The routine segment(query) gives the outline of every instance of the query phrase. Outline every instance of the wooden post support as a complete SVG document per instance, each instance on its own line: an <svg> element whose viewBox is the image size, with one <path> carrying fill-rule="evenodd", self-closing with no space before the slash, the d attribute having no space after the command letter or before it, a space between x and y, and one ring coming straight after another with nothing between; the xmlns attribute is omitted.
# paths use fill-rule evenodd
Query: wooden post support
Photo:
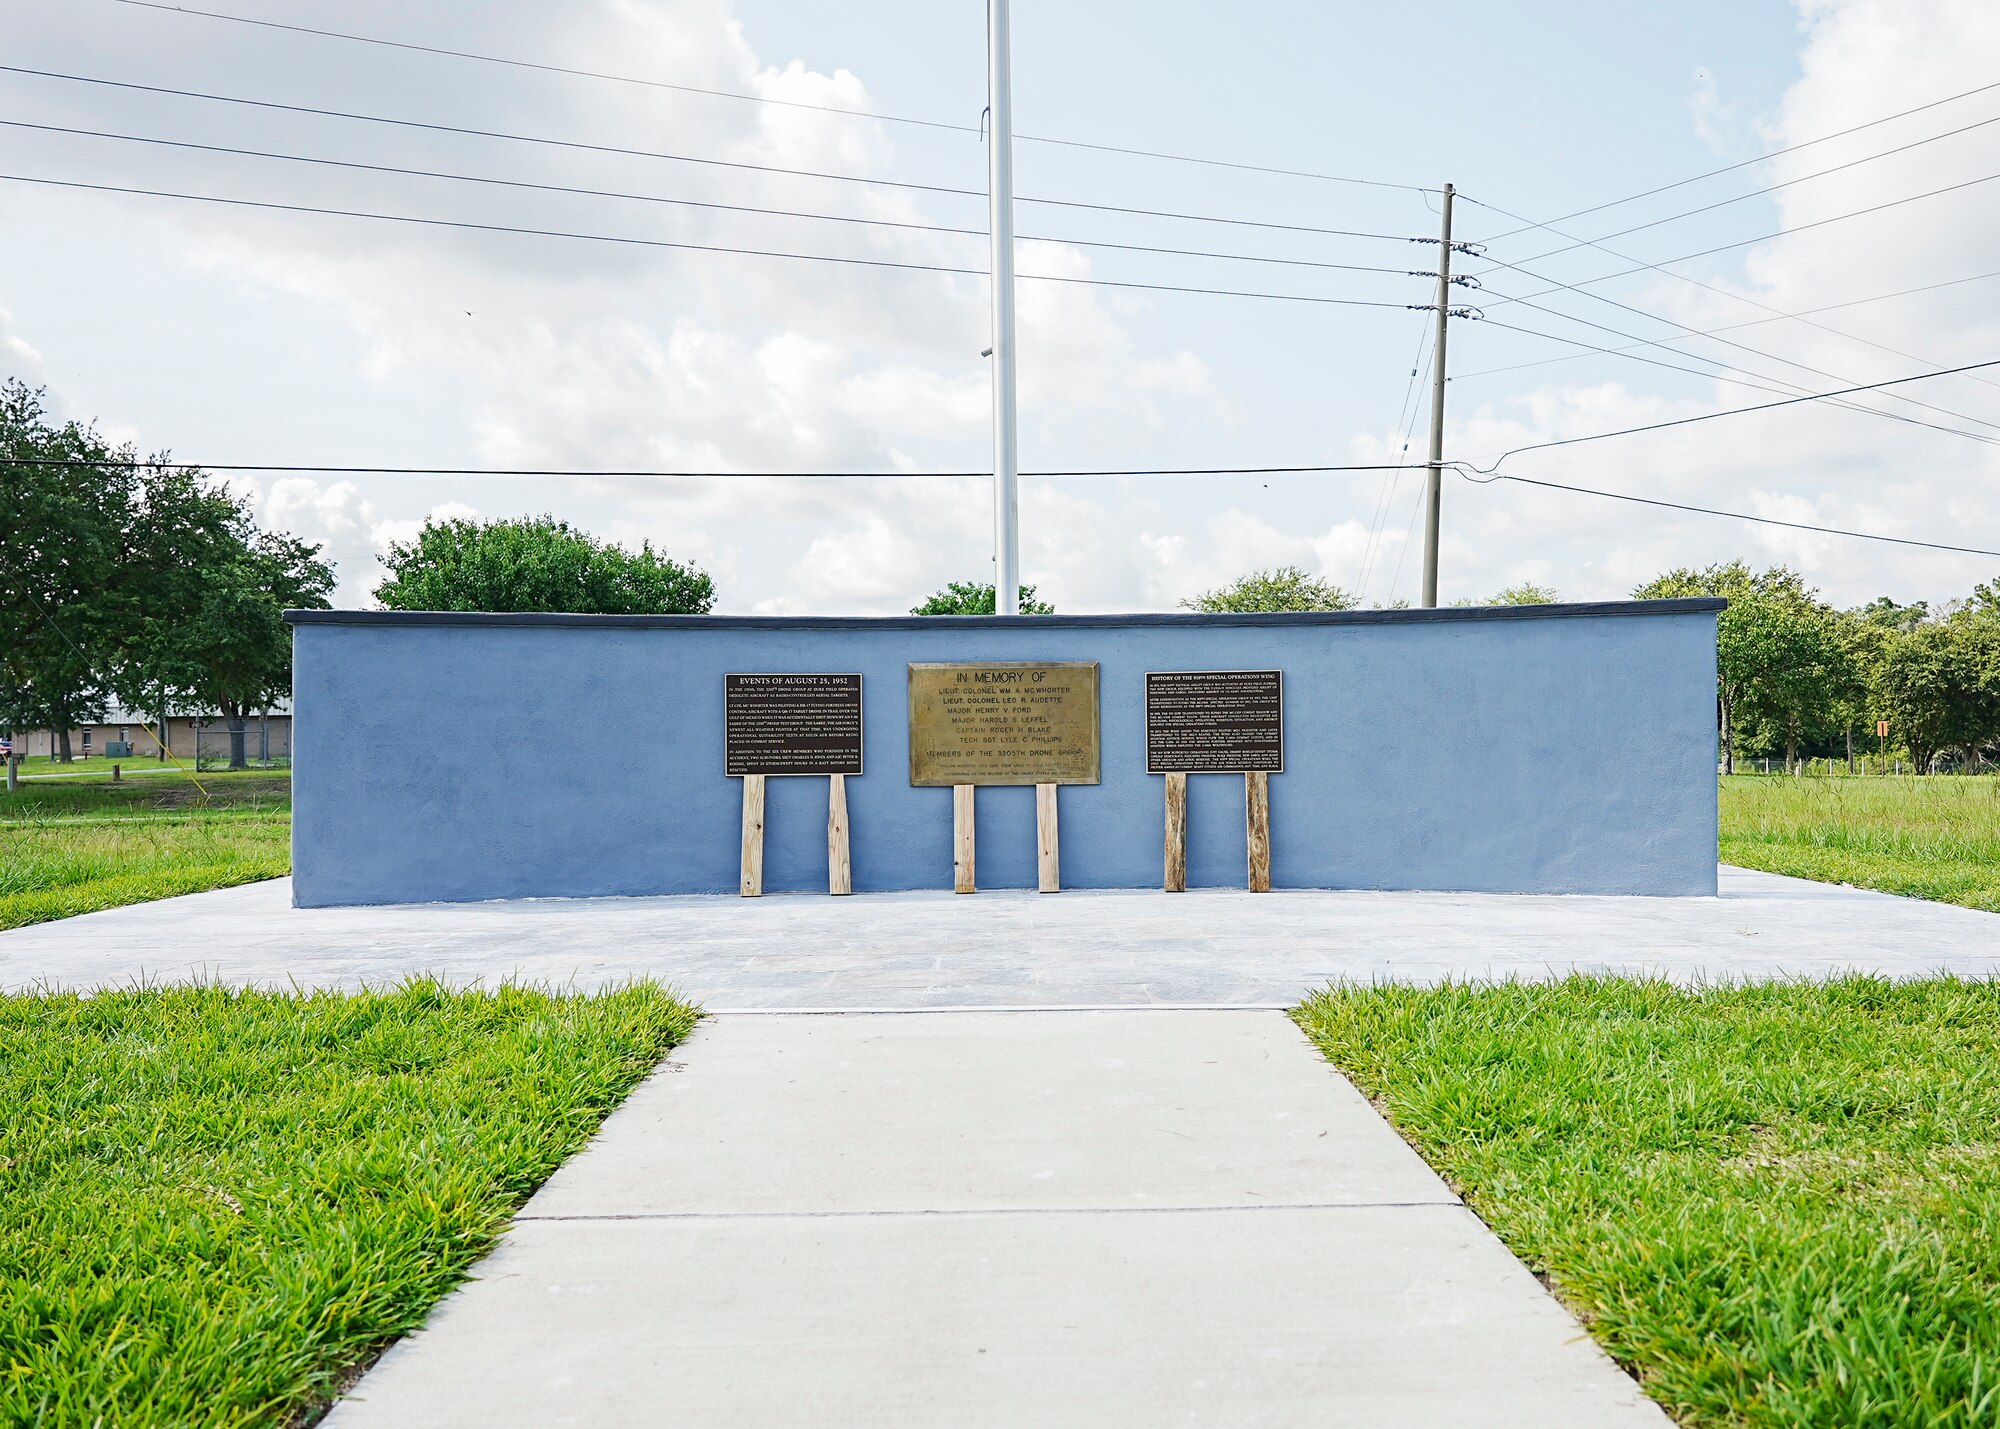
<svg viewBox="0 0 2000 1429"><path fill-rule="evenodd" d="M1165 860L1164 891L1179 892L1186 890L1187 823L1187 774L1183 772L1165 773Z"/></svg>
<svg viewBox="0 0 2000 1429"><path fill-rule="evenodd" d="M954 839L954 892L967 895L976 891L975 864L975 785L954 785L953 790Z"/></svg>
<svg viewBox="0 0 2000 1429"><path fill-rule="evenodd" d="M844 773L834 773L830 776L829 813L827 831L829 867L829 893L836 896L852 894L852 883L848 817Z"/></svg>
<svg viewBox="0 0 2000 1429"><path fill-rule="evenodd" d="M745 897L761 897L763 874L765 775L751 774L743 776L743 794L740 893Z"/></svg>
<svg viewBox="0 0 2000 1429"><path fill-rule="evenodd" d="M1057 784L1036 784L1038 871L1038 890L1043 893L1061 892Z"/></svg>
<svg viewBox="0 0 2000 1429"><path fill-rule="evenodd" d="M1245 773L1249 887L1252 892L1270 892L1270 844L1268 772Z"/></svg>

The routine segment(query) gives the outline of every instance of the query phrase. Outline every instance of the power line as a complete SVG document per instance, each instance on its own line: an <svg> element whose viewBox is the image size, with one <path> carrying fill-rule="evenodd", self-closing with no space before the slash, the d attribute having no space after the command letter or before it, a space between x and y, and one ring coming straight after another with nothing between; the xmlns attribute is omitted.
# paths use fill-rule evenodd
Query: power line
<svg viewBox="0 0 2000 1429"><path fill-rule="evenodd" d="M1595 239L1574 241L1566 247L1537 254L1521 261L1530 263L1678 221L1769 194L1802 183L1998 123L2000 116L1995 116L1947 131L1745 193L1602 235Z"/></svg>
<svg viewBox="0 0 2000 1429"><path fill-rule="evenodd" d="M602 479L634 478L741 479L861 479L865 478L990 479L992 472L971 470L949 471L764 471L608 469L597 470L478 467L417 467L381 465L261 464L182 462L160 457L146 459L16 458L0 455L0 465L94 469L167 468L191 471L266 474L466 476ZM1056 478L1217 476L1317 474L1403 470L1391 464L1353 464L1172 468L1080 469L1022 471L1021 476Z"/></svg>
<svg viewBox="0 0 2000 1429"><path fill-rule="evenodd" d="M1735 366L1702 354L1686 352L1679 348L1668 347L1666 343L1641 339L1639 344L1654 347L1712 365L1721 372L1736 372L1781 384L1779 389L1765 388L1761 390L1782 390L1799 394L1806 390L1803 385L1784 378ZM1992 444L1999 438L1927 421L1898 412L1891 412L1857 403L1843 401L1833 404L1845 409L1926 427L1938 431ZM1517 300L1533 310L1564 320L1577 323L1622 337L1632 338L1636 336L1623 330L1525 300ZM1957 412L1899 394L1887 393L1883 395L1930 410L1937 411L1980 425L2000 430L2000 424ZM1687 372L1692 370L1651 359L1641 358L1630 352L1598 346L1592 349L1599 353ZM1851 381L1851 379L1746 347L1745 350L1760 356L1765 356L1837 381ZM1513 328L1515 330L1561 341L1566 340L1531 329ZM1742 347L1742 344L1729 343L1726 345ZM1695 372L1695 375L1720 375ZM1510 326L1497 322L1495 326ZM1718 378L1725 381L1733 379Z"/></svg>
<svg viewBox="0 0 2000 1429"><path fill-rule="evenodd" d="M441 133L547 146L569 150L694 164L703 166L894 188L899 190L986 199L984 190L751 163L419 121L142 84L0 64L0 73L12 73L112 88ZM1435 240L1415 236L1272 222L1021 195L1016 202L1130 216L1150 217L1380 241L1427 243Z"/></svg>
<svg viewBox="0 0 2000 1429"><path fill-rule="evenodd" d="M1663 317L1627 303L1585 290L1589 280L1584 283L1568 283L1527 267L1523 264L1495 259L1496 264L1544 282L1553 284L1553 288L1545 291L1563 290L1576 293L1592 300L1650 320L1660 322L1694 336L1709 336L1712 340L1756 356L1839 382L1845 382L1853 380L1842 374L1817 368L1805 363L1763 350L1735 340L1701 333L1696 329L1675 319ZM1637 335L1628 333L1567 314L1557 313L1550 309L1542 308L1527 298L1511 298L1501 293L1500 301L1492 306L1503 306L1509 302L1521 302L1532 308L1574 321L1584 323L1629 339L1637 339ZM1895 399L1980 425L1991 426L1997 425L1945 407L1896 394L1891 394ZM1883 350L1894 352L1897 356L1935 368L1941 365L1913 355L1884 347ZM1686 354L1702 361L1714 362L1714 359L1695 354ZM1675 348L1670 350L1680 354L1683 350ZM1656 343L1652 345L1666 347L1664 343ZM1533 297L1544 296L1542 292ZM1861 410L1875 410L1867 407ZM1785 379L1771 378L1780 381Z"/></svg>
<svg viewBox="0 0 2000 1429"><path fill-rule="evenodd" d="M1808 394L1776 401L1582 436L1532 444L1508 450L1487 467L1479 467L1463 462L1451 464L1484 476L1496 475L1501 462L1522 453L1689 425L1727 417L1834 398L1949 375L2000 366L2000 358L1935 372L1918 374L1826 392Z"/></svg>
<svg viewBox="0 0 2000 1429"><path fill-rule="evenodd" d="M1672 271L1666 264L1682 260L1674 259L1656 263L1641 263L1640 268L1631 271L1657 271L1680 282L1726 297L1777 316L1795 320L1833 335L1913 362L1919 362L1934 369L1943 365L1935 361L1895 347L1858 336L1824 323L1813 321L1803 313L1788 313L1762 302L1703 281ZM1495 259L1496 266L1507 267L1553 286L1528 296L1539 297L1558 290L1572 291L1619 308L1680 328L1686 333L1696 336L1714 336L1714 333L1705 333L1672 319L1663 318L1632 306L1592 293L1586 293L1584 289L1604 279L1589 279L1573 284L1550 278L1546 275L1521 266ZM1837 374L1820 369L1728 339L1719 339L1727 345L1736 347L1744 351L1837 380L1848 380ZM1600 241L1589 240L1588 245L1623 261L1634 262L1629 256L1607 247ZM1494 306L1501 306L1513 301L1528 301L1525 299L1504 297ZM1989 385L1999 385L1986 378L1976 376L1973 380ZM1955 412L1950 415L1959 416L1963 419L1974 420ZM1933 406L1927 403L1915 403L1921 406ZM1950 411L1942 407L1934 410ZM1625 276L1614 274L1607 277Z"/></svg>
<svg viewBox="0 0 2000 1429"><path fill-rule="evenodd" d="M1771 159L1966 98L2000 88L1999 80L1835 132L1768 151L1760 155L1687 178L1569 213L1550 220L1549 224L1560 223L1686 186ZM1494 235L1482 242L1493 243L1531 229L1549 226L1523 220L1525 226ZM1519 215L1507 214L1517 219Z"/></svg>
<svg viewBox="0 0 2000 1429"><path fill-rule="evenodd" d="M1396 457L1399 463L1406 461L1421 407L1413 400L1419 380L1428 379L1430 364L1435 358L1435 336L1432 323L1427 319L1422 330L1417 351L1413 356L1410 378L1392 431L1401 428L1402 436ZM1355 587L1356 600L1364 597L1369 579L1373 575L1382 536L1402 474L1400 469L1384 475ZM1423 358L1423 379L1419 378L1418 359Z"/></svg>
<svg viewBox="0 0 2000 1429"><path fill-rule="evenodd" d="M1720 245L1656 262L1638 264L1633 268L1582 280L1577 285L1559 285L1579 288L1609 281L1650 270L1663 270L1670 265L1792 235L1852 218L1871 214L2000 179L2000 173L1994 173L1903 198L1882 203L1751 238ZM1488 203L1497 212L1507 212ZM1530 224L1534 227L1549 227L1544 224ZM1498 266L1510 266L1496 259ZM1585 241L1594 247L1596 241Z"/></svg>
<svg viewBox="0 0 2000 1429"><path fill-rule="evenodd" d="M881 269L985 277L986 269L869 258L805 253L466 221L234 198L0 173L2 181L321 216L332 216L434 228L554 238L650 248L759 257ZM1134 290L1170 292L1326 305L1392 309L1426 308L1430 305L1094 278L1022 274L1021 280Z"/></svg>
<svg viewBox="0 0 2000 1429"><path fill-rule="evenodd" d="M228 155L259 158L341 169L571 195L616 199L719 211L840 223L857 226L948 235L986 237L985 228L939 225L719 202L361 162L5 119L0 119L0 126ZM1021 241L1062 243L1079 247L1401 276L1432 276L1420 270L1093 240L1038 234L1021 234Z"/></svg>
<svg viewBox="0 0 2000 1429"><path fill-rule="evenodd" d="M1988 272L1800 310L1788 313L1773 309L1771 316L1701 330L1692 335L1705 336L1788 320L1803 320L1807 315L1843 309L2000 277L2000 269ZM1456 374L1449 379L1454 382L1576 360L1590 353L1618 353L1626 349L1602 348L1590 344L1576 343L1584 352ZM1659 345L1647 340L1633 342L1632 347ZM1493 326L1508 326L1488 319ZM1532 332L1531 328L1514 330ZM1536 333L1539 337L1554 335ZM1677 337L1673 342L1686 341Z"/></svg>
<svg viewBox="0 0 2000 1429"><path fill-rule="evenodd" d="M1585 353L1613 356L1715 381L1783 395L1802 393L1801 385L1774 378L1769 380L1784 383L1774 387L1749 378L1758 375L1697 354L1687 354L1696 360L1713 363L1722 370L1710 372L1640 356L1624 349L1610 348L1487 318L1488 325L1581 348ZM1830 404L1840 409L1915 425L1989 444L2000 444L2000 439L1938 424L1897 412L1885 411L1844 400L1837 400ZM1659 346L1663 344L1640 342L1640 346ZM1745 373L1737 377L1727 376L1731 372Z"/></svg>
<svg viewBox="0 0 2000 1429"><path fill-rule="evenodd" d="M873 112L617 74L258 19L245 16L160 3L155 0L115 0L135 7L407 51L536 71L698 95L967 134L983 134L979 126ZM1413 192L1434 192L1421 186L1052 137L1015 134L1018 141L1320 181Z"/></svg>
<svg viewBox="0 0 2000 1429"><path fill-rule="evenodd" d="M1716 360L1688 353L1695 360L1714 363L1722 369L1715 371L1686 367L1653 358L1639 356L1626 349L1608 347L1494 319L1482 319L1484 325L1568 345L1581 351L1553 361L1569 360L1586 355L1609 355L1698 377L1775 393L1797 392L1797 384L1779 387L1752 380L1746 369L1733 368ZM1662 345L1642 340L1631 345L1637 347ZM1747 372L1743 377L1728 377L1728 372ZM1462 374L1447 380L1456 381L1463 377L1484 374Z"/></svg>
<svg viewBox="0 0 2000 1429"><path fill-rule="evenodd" d="M1476 482L1504 481L1687 512L1857 539L1895 544L1956 553L2000 557L2000 551L1967 547L1766 517L1743 512L1712 508L1501 473L1481 478L1461 470L1460 474Z"/></svg>

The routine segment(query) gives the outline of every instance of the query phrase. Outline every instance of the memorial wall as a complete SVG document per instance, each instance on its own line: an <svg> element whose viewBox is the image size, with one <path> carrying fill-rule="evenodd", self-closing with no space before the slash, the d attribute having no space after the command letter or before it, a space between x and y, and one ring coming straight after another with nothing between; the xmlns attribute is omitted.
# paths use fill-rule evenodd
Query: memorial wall
<svg viewBox="0 0 2000 1429"><path fill-rule="evenodd" d="M1715 600L1580 605L1306 614L893 618L620 617L295 611L294 899L300 906L599 895L1102 888L1329 888L1712 895L1716 887Z"/></svg>

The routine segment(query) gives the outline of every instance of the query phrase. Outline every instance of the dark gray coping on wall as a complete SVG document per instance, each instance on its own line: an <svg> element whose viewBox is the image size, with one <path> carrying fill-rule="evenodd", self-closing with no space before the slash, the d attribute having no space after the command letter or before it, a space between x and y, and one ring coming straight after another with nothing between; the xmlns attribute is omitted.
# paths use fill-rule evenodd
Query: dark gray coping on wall
<svg viewBox="0 0 2000 1429"><path fill-rule="evenodd" d="M1728 603L1720 598L1673 599L1504 606L1487 606L1274 613L1160 613L992 616L825 616L607 615L556 613L442 612L291 609L283 614L292 625L572 627L697 629L780 628L812 630L1048 627L1113 628L1168 626L1298 626L1398 624L1616 616L1680 615L1721 611Z"/></svg>

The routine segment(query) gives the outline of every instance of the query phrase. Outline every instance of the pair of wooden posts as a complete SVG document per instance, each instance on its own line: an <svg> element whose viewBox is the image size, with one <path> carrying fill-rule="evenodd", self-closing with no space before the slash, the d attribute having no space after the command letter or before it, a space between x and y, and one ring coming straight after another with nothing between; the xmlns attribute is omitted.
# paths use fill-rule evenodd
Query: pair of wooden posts
<svg viewBox="0 0 2000 1429"><path fill-rule="evenodd" d="M1259 771L1244 773L1249 891L1270 892L1269 773ZM1165 891L1186 891L1187 836L1187 772L1166 772L1165 777Z"/></svg>
<svg viewBox="0 0 2000 1429"><path fill-rule="evenodd" d="M1057 783L1035 784L1036 801L1038 890L1043 893L1061 892ZM954 842L954 893L965 894L976 892L975 860L975 784L953 785Z"/></svg>
<svg viewBox="0 0 2000 1429"><path fill-rule="evenodd" d="M743 786L742 830L739 892L744 897L762 896L766 774L741 775ZM844 773L830 774L827 838L830 895L851 895L852 881L848 817Z"/></svg>

